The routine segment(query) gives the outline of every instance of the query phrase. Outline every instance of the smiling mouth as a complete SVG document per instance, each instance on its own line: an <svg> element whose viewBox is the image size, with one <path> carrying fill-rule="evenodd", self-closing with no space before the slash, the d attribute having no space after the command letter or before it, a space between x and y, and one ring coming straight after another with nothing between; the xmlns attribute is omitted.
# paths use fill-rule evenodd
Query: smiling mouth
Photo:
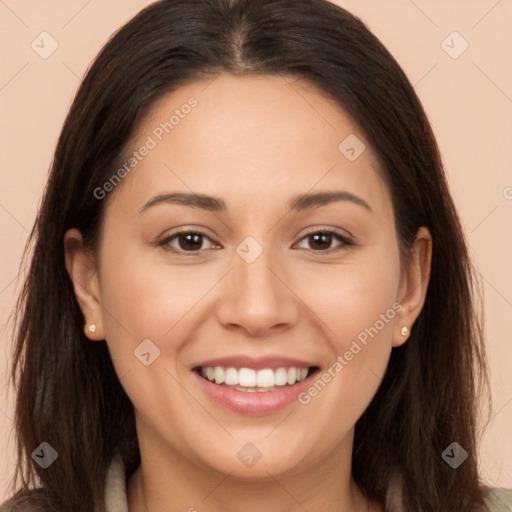
<svg viewBox="0 0 512 512"><path fill-rule="evenodd" d="M240 368L216 366L201 366L194 369L201 377L210 382L217 385L244 392L270 392L277 391L292 387L296 384L303 381L318 371L320 369L316 366L306 367L280 367L275 369L267 368L257 370L245 367Z"/></svg>

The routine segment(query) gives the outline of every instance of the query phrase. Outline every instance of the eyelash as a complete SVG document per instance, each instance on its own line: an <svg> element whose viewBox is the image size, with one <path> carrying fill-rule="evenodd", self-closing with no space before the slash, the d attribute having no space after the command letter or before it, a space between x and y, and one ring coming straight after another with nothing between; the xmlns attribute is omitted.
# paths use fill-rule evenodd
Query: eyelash
<svg viewBox="0 0 512 512"><path fill-rule="evenodd" d="M327 230L317 229L307 233L300 239L299 243L311 236L316 234L331 235L339 242L341 242L341 245L337 247L324 250L317 250L309 249L309 251L318 254L329 254L337 251L354 244L349 238L333 230ZM207 235L199 231L191 230L184 230L165 237L158 242L158 246L162 246L165 250L174 251L178 253L192 255L204 251L201 249L194 251L186 251L172 247L169 245L172 240L176 239L180 236L191 234L200 236L211 240Z"/></svg>

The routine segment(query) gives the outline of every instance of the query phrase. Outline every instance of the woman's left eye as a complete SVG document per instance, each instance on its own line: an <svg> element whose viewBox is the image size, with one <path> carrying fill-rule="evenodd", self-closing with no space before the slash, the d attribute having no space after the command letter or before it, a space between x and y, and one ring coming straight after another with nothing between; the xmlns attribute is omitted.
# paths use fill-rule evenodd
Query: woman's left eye
<svg viewBox="0 0 512 512"><path fill-rule="evenodd" d="M195 231L182 231L166 237L157 244L167 249L172 249L183 252L197 252L205 248L203 246L204 239L210 240L213 246L219 247L208 236L203 233ZM323 230L319 230L308 234L300 240L299 244L305 241L313 245L308 249L317 252L327 252L334 248L331 246L333 241L339 241L338 247L352 245L351 241L344 236L333 231ZM177 246L173 243L176 242Z"/></svg>
<svg viewBox="0 0 512 512"><path fill-rule="evenodd" d="M317 249L310 249L316 252L330 252L327 250L333 249L337 249L331 247L331 243L336 239L339 243L338 247L352 245L351 241L346 237L340 234L333 231L322 230L320 231L311 232L301 239L301 242L305 240L311 243L317 247ZM316 250L319 248L321 250Z"/></svg>

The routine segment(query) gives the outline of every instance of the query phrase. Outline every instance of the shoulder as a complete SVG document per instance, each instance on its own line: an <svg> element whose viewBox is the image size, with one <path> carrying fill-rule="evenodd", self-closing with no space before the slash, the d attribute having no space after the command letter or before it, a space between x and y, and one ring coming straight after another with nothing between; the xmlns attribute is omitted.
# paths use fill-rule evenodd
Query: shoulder
<svg viewBox="0 0 512 512"><path fill-rule="evenodd" d="M126 477L125 467L119 454L117 454L112 461L107 473L105 485L105 504L107 512L128 512ZM50 510L59 510L63 507L50 502L47 494L43 488L39 488L19 492L4 503L0 503L0 512L47 512Z"/></svg>
<svg viewBox="0 0 512 512"><path fill-rule="evenodd" d="M498 488L494 488L489 490L487 495L485 499L485 502L490 512L512 512L512 489Z"/></svg>
<svg viewBox="0 0 512 512"><path fill-rule="evenodd" d="M482 489L485 494L484 503L486 512L512 512L512 489L500 488L490 488L487 486L482 486ZM394 474L390 481L390 483L386 497L386 512L400 512L404 510L401 488L402 479L398 474Z"/></svg>

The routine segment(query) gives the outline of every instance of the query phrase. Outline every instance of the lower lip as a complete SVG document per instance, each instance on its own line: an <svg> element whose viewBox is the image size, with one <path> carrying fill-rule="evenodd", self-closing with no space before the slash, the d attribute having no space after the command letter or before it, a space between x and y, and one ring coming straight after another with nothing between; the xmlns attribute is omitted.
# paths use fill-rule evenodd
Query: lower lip
<svg viewBox="0 0 512 512"><path fill-rule="evenodd" d="M286 386L281 389L273 391L257 392L246 392L215 384L204 378L194 371L193 373L198 380L199 384L209 397L222 406L239 413L257 415L261 415L270 414L282 410L294 402L298 401L297 396L309 386L310 375L305 379L291 386Z"/></svg>

